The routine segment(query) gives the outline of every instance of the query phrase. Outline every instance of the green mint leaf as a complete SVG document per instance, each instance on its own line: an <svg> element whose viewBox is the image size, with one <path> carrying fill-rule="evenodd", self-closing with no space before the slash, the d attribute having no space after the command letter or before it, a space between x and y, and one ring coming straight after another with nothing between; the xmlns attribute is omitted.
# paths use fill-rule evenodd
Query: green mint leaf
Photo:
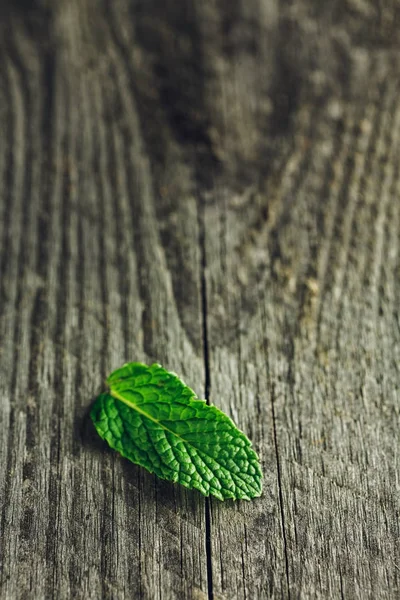
<svg viewBox="0 0 400 600"><path fill-rule="evenodd" d="M91 417L99 434L109 445L123 456L161 478L180 483L188 488L195 488L206 496L212 495L220 499L248 499L261 496L261 471L258 458L247 438L222 411L202 400L173 373L167 371L158 364L149 366L139 363L128 363L111 374L107 380L109 391L98 396L91 409Z"/></svg>

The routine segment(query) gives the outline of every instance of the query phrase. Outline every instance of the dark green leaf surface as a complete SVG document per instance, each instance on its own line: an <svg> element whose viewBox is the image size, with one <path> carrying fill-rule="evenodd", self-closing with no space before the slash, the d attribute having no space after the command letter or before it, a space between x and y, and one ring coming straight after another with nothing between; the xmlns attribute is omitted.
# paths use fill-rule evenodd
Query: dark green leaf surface
<svg viewBox="0 0 400 600"><path fill-rule="evenodd" d="M229 498L246 499L260 496L262 476L258 458L247 438L223 412L196 397L195 393L174 374L155 364L149 366L139 363L128 363L111 374L108 379L109 392L101 394L96 400L91 411L91 417L99 434L113 448L128 459L160 477L198 490L206 496L211 494L222 500Z"/></svg>

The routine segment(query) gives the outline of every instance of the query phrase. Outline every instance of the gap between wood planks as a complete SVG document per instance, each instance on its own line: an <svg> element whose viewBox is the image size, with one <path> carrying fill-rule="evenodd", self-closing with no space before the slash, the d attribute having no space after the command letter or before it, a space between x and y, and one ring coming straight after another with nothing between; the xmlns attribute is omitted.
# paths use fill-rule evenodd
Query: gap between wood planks
<svg viewBox="0 0 400 600"><path fill-rule="evenodd" d="M203 350L205 383L205 397L208 405L211 384L210 373L208 331L207 314L208 316L207 295L206 264L205 231L204 204L202 201L198 212L199 226L199 243L201 255L201 303L202 317L203 339ZM205 517L206 539L207 582L209 600L214 600L212 570L212 556L211 533L211 502L210 497L205 497Z"/></svg>

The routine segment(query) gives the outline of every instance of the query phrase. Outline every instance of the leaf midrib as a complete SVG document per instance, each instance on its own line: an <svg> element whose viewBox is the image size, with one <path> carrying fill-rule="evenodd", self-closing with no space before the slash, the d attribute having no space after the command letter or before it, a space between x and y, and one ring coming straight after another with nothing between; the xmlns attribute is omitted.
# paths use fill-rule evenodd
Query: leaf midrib
<svg viewBox="0 0 400 600"><path fill-rule="evenodd" d="M164 425L158 420L153 417L146 412L142 410L135 404L129 401L122 396L117 392L110 388L110 395L116 399L120 400L123 403L144 416L155 423L162 428L180 439L184 442L190 444L190 442L186 440L176 433Z"/></svg>

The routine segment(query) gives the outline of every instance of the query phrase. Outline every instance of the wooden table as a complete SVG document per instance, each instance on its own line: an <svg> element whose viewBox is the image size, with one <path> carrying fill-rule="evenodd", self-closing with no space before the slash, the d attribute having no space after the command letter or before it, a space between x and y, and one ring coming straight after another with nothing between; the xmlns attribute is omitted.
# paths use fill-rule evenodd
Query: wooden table
<svg viewBox="0 0 400 600"><path fill-rule="evenodd" d="M396 0L337 0L332 2L260 0L68 0L31 2L11 0L1 4L0 27L0 327L1 409L0 413L1 599L268 599L388 599L400 596L400 416L400 199L400 2ZM264 475L264 496L251 502L218 502L156 478L110 451L95 434L86 413L109 371L132 360L157 361L181 375L196 392L227 412L252 440L261 457Z"/></svg>

